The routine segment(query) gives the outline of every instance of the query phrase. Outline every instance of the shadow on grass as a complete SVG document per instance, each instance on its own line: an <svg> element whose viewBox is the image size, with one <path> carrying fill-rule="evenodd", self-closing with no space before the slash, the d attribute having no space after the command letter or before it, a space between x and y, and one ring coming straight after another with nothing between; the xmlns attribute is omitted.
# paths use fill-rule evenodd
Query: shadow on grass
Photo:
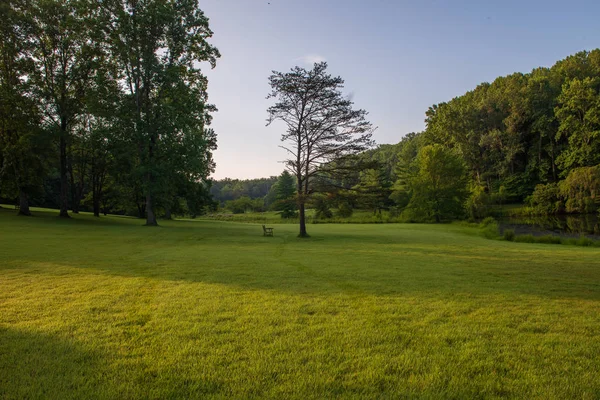
<svg viewBox="0 0 600 400"><path fill-rule="evenodd" d="M48 335L4 328L0 327L0 399L11 399L52 398L60 399L79 398L95 398L100 383L94 378L101 375L104 368L102 355L97 352L84 348L77 343Z"/></svg>
<svg viewBox="0 0 600 400"><path fill-rule="evenodd" d="M175 367L159 367L132 356L124 363L123 354L115 355L105 354L95 349L91 349L75 341L45 334L0 327L0 399L107 399L130 398L199 398L218 393L225 388L222 381L199 378L191 379L178 373Z"/></svg>
<svg viewBox="0 0 600 400"><path fill-rule="evenodd" d="M598 250L558 247L554 249L529 247L504 242L490 241L461 233L460 228L446 225L423 228L417 225L360 227L322 225L311 227L311 239L298 239L296 225L282 225L275 228L275 237L263 237L261 225L205 221L164 221L164 229L149 229L141 225L144 220L112 217L96 219L90 216L78 216L71 221L63 221L54 216L11 223L16 227L27 226L10 245L10 255L4 256L0 253L0 269L19 269L35 274L69 274L68 270L57 271L54 265L117 276L228 285L245 290L269 290L295 294L309 293L323 295L348 294L366 294L378 296L407 295L446 297L460 294L479 296L494 294L515 295L522 294L554 298L574 298L600 300Z"/></svg>

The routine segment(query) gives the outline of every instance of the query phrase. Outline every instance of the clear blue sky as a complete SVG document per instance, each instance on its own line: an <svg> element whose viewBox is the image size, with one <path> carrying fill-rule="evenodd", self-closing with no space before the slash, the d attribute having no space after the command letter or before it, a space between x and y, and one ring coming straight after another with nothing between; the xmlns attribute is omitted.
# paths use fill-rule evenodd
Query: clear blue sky
<svg viewBox="0 0 600 400"><path fill-rule="evenodd" d="M310 67L315 60L327 60L331 74L342 76L346 82L346 92L354 95L355 106L368 110L371 122L378 127L374 137L378 144L397 143L405 133L424 130L424 112L433 104L448 100L486 81L515 72L528 72L537 66L550 66L556 61L576 52L600 47L600 1L508 0L453 1L431 0L414 1L372 0L200 0L200 6L209 18L214 35L211 41L223 53L215 69L206 72L209 78L209 99L218 107L213 126L218 136L218 149L215 153L217 168L213 178L248 178L278 175L283 169L284 152L278 148L282 126L265 127L266 110L271 102L265 98L269 91L267 79L272 70L286 71L295 65Z"/></svg>

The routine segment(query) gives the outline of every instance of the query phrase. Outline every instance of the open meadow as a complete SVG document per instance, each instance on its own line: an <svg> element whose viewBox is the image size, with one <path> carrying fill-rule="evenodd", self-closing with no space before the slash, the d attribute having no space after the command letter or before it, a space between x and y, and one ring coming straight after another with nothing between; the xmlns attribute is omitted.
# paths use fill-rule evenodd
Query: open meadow
<svg viewBox="0 0 600 400"><path fill-rule="evenodd" d="M275 225L275 237L263 237L260 224L194 220L160 221L161 227L145 227L139 218L76 216L70 220L59 219L56 212L34 211L35 217L16 217L13 210L0 209L0 399L72 398L100 399L238 398L479 398L600 399L600 248L504 242L484 239L477 230L456 224L432 225L406 224L320 224L307 226L311 239L297 239L297 225Z"/></svg>

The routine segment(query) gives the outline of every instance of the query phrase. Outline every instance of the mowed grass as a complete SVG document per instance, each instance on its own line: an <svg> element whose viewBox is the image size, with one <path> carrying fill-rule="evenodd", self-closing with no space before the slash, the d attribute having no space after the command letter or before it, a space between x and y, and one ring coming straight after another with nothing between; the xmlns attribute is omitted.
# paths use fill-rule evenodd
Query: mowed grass
<svg viewBox="0 0 600 400"><path fill-rule="evenodd" d="M209 221L162 221L159 228L144 227L139 219L82 215L66 221L57 218L55 213L36 212L35 218L15 217L13 210L0 210L0 398L168 399L173 398L478 398L600 399L600 249L485 240L472 229L455 225L388 224L384 225L309 225L310 239L296 239L296 225L276 225L274 238L263 237L260 225Z"/></svg>

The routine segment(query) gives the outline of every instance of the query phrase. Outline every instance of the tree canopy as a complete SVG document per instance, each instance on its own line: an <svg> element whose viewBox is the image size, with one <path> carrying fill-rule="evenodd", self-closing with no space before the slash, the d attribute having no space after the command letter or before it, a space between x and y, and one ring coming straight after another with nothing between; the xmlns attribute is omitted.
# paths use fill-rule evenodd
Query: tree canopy
<svg viewBox="0 0 600 400"><path fill-rule="evenodd" d="M290 156L285 162L285 166L296 179L296 185L300 224L300 237L307 236L305 220L305 204L311 192L311 182L320 174L332 173L342 165L338 161L357 154L370 148L373 144L371 137L374 128L366 119L367 112L363 110L354 110L352 101L345 97L342 92L344 82L341 77L335 77L327 73L327 62L315 63L311 70L295 67L285 73L274 71L268 80L272 90L268 97L275 100L275 104L268 108L268 126L276 121L283 121L286 131L281 135L282 147Z"/></svg>

